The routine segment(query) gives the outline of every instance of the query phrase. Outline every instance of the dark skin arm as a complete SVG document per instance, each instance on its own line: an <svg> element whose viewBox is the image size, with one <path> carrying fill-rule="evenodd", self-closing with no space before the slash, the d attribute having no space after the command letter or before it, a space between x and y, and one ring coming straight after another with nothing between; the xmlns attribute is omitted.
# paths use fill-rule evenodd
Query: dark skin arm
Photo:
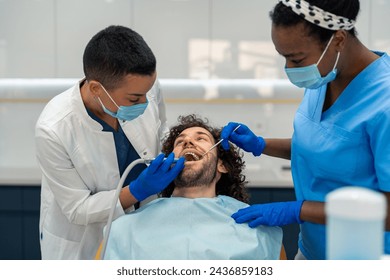
<svg viewBox="0 0 390 280"><path fill-rule="evenodd" d="M390 192L387 192L385 193L384 194L386 198L387 204L387 208L386 225L386 231L390 231Z"/></svg>
<svg viewBox="0 0 390 280"><path fill-rule="evenodd" d="M325 224L326 222L325 207L325 203L321 202L309 201L305 201L302 206L300 216L301 220L314 223L321 224ZM390 231L390 207L388 207L387 210L387 214L385 222L386 231ZM382 193L386 196L387 205L390 205L390 192L385 192L387 193Z"/></svg>
<svg viewBox="0 0 390 280"><path fill-rule="evenodd" d="M321 202L309 201L305 201L302 205L300 216L300 219L303 221L312 222L310 223L324 224L326 223L325 210L325 203Z"/></svg>
<svg viewBox="0 0 390 280"><path fill-rule="evenodd" d="M132 206L139 201L131 194L131 193L128 186L123 188L122 187L119 198L121 204L124 210Z"/></svg>
<svg viewBox="0 0 390 280"><path fill-rule="evenodd" d="M263 154L265 154L269 156L276 157L289 160L291 159L291 139L264 139L266 143L265 150L264 148Z"/></svg>

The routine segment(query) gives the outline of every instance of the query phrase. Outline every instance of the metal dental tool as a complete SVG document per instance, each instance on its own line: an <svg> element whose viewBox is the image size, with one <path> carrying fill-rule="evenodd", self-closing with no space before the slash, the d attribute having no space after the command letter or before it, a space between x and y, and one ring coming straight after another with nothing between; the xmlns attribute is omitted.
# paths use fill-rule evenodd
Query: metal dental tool
<svg viewBox="0 0 390 280"><path fill-rule="evenodd" d="M214 144L214 145L210 147L210 149L205 152L200 158L202 158L208 153L220 144L224 139L220 139L219 141ZM237 130L241 125L238 125L233 131L233 132Z"/></svg>

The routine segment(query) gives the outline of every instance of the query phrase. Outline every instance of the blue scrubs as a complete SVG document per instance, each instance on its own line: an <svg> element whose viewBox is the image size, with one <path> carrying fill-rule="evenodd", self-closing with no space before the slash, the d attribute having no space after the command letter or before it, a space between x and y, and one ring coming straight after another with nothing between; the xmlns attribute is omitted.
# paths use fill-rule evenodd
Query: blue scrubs
<svg viewBox="0 0 390 280"><path fill-rule="evenodd" d="M250 228L245 224L237 224L231 216L236 211L248 205L233 198L223 195L213 198L198 198L192 199L180 197L162 198L150 202L136 211L120 217L113 222L105 253L105 259L165 260L194 259L202 260L215 259L219 260L232 259L279 259L282 241L282 228L276 227L260 226L256 228Z"/></svg>
<svg viewBox="0 0 390 280"><path fill-rule="evenodd" d="M102 131L112 132L115 144L117 159L119 170L120 176L121 176L129 164L135 160L140 158L140 157L126 136L120 125L118 127L118 131L116 131L110 126L105 122L99 118L94 114L91 111L87 110L90 117L102 125L103 128ZM131 181L135 180L142 171L146 168L146 164L138 164L132 168L124 182L123 186L127 186Z"/></svg>
<svg viewBox="0 0 390 280"><path fill-rule="evenodd" d="M294 133L292 139L292 152L291 156L292 172L297 199L324 202L327 193L344 186L361 186L378 191L390 192L390 57L384 53L377 53L381 57L374 61L353 79L336 101L328 110L322 112L327 85L315 90L306 90L303 100L298 109L294 121ZM299 248L307 259L326 259L325 251L326 245L325 226L308 222L304 222L301 226L301 230L299 238ZM390 255L390 232L386 232L385 237L385 253Z"/></svg>

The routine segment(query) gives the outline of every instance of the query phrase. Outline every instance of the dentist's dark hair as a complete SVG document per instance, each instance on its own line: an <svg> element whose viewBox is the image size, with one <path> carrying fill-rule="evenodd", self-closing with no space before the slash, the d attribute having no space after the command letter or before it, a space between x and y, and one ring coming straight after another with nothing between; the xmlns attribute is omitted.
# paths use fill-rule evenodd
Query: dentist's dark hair
<svg viewBox="0 0 390 280"><path fill-rule="evenodd" d="M249 197L245 187L246 182L245 177L242 173L246 163L242 160L242 156L236 146L230 145L230 149L226 151L220 146L217 149L217 155L219 159L221 159L228 172L226 173L222 173L220 180L216 184L216 194L229 196L241 201L248 203ZM173 151L175 141L182 131L188 128L195 127L201 127L210 132L216 142L220 139L221 128L215 128L210 125L207 119L203 119L195 114L184 116L178 116L178 124L172 127L169 134L163 143L162 152L168 155ZM170 197L172 194L175 186L173 181L161 194L162 197Z"/></svg>
<svg viewBox="0 0 390 280"><path fill-rule="evenodd" d="M152 75L156 70L156 59L151 49L144 40L141 35L129 28L122 26L116 26L112 25L102 30L92 37L85 49L83 56L83 62L84 74L87 80L95 80L101 83L107 90L114 89L118 86L125 76L129 74L148 75Z"/></svg>

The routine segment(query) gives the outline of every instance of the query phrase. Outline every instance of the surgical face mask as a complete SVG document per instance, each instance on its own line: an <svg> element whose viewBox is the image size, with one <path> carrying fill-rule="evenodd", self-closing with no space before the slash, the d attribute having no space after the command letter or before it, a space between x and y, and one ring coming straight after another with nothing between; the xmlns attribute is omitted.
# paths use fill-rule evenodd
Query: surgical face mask
<svg viewBox="0 0 390 280"><path fill-rule="evenodd" d="M336 61L333 68L331 72L329 72L326 76L322 77L318 69L318 65L322 59L328 48L333 38L333 34L325 49L316 64L308 65L310 66L291 68L285 68L285 71L291 83L299 87L303 88L312 89L316 89L332 81L336 78L337 72L336 66L339 60L340 52L337 53Z"/></svg>
<svg viewBox="0 0 390 280"><path fill-rule="evenodd" d="M116 103L108 93L105 88L101 85L102 88L108 96L118 109L116 113L113 112L106 108L103 104L100 98L98 96L98 99L105 113L106 113L115 118L122 120L130 121L134 119L143 114L148 104L148 100L144 103L137 104L128 106L118 106Z"/></svg>

